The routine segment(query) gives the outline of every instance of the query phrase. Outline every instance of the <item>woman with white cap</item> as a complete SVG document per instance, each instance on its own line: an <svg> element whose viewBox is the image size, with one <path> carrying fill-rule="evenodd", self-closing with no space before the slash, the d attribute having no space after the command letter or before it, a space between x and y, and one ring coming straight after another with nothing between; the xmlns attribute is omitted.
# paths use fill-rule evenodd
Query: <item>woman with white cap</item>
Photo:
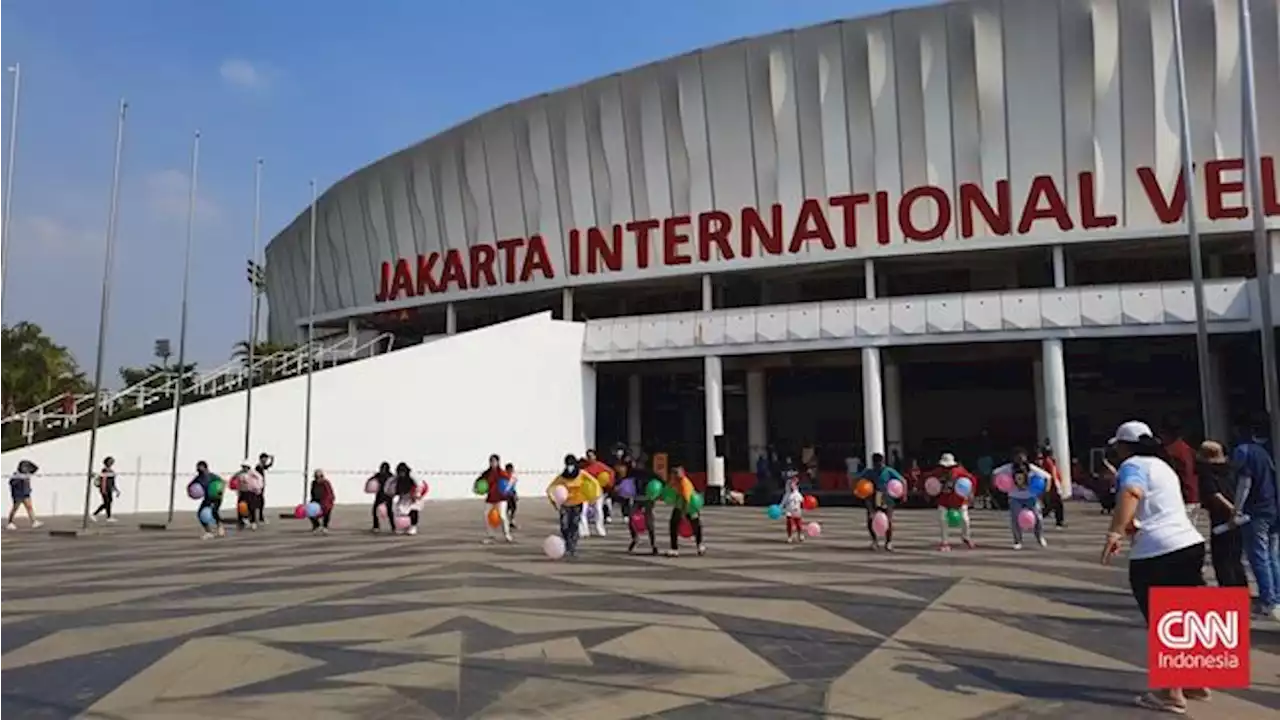
<svg viewBox="0 0 1280 720"><path fill-rule="evenodd" d="M1124 536L1132 535L1128 575L1132 592L1145 621L1149 622L1149 599L1152 588L1203 586L1204 540L1187 515L1178 474L1161 456L1164 449L1147 424L1136 420L1123 423L1109 442L1118 459L1116 506L1101 556L1102 563L1107 564L1119 552ZM1178 714L1185 714L1187 699L1207 699L1208 691L1202 688L1174 688L1142 694L1137 699L1138 705L1149 709Z"/></svg>

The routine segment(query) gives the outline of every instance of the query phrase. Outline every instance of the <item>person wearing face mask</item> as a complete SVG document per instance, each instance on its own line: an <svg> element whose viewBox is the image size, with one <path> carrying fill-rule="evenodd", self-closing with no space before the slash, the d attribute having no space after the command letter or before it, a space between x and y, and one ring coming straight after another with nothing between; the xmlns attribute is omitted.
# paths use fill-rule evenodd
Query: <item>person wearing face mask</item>
<svg viewBox="0 0 1280 720"><path fill-rule="evenodd" d="M370 477L369 481L377 483L371 513L373 522L371 532L375 534L381 532L380 507L382 510L382 514L391 525L390 530L394 531L394 524L392 520L392 499L395 489L394 475L389 462L384 461L380 464L378 472Z"/></svg>
<svg viewBox="0 0 1280 720"><path fill-rule="evenodd" d="M570 557L576 557L580 531L580 521L583 513L584 495L584 484L588 481L594 482L590 475L579 468L579 460L572 454L567 454L564 459L564 466L562 472L548 484L546 492L547 498L558 511L560 534L565 544L565 552ZM564 501L558 504L555 497L557 487L563 487L566 494Z"/></svg>
<svg viewBox="0 0 1280 720"><path fill-rule="evenodd" d="M494 454L489 457L489 465L477 479L477 483L484 481L486 489L485 522L486 533L483 542L489 544L495 541L495 532L500 528L506 543L512 543L507 505L510 488L510 477L503 467L499 455ZM495 527L489 524L488 519L495 512L499 519L499 526Z"/></svg>
<svg viewBox="0 0 1280 720"><path fill-rule="evenodd" d="M1007 473L1013 478L1013 487L1008 494L1010 524L1013 537L1013 549L1022 550L1023 530L1017 519L1023 510L1030 511L1035 516L1034 534L1038 544L1042 547L1048 547L1043 532L1043 518L1038 497L1030 488L1034 476L1039 476L1043 481L1046 488L1052 481L1052 475L1046 470L1030 462L1026 450L1020 447L1013 449L1011 462L994 469L993 476Z"/></svg>
<svg viewBox="0 0 1280 720"><path fill-rule="evenodd" d="M395 513L407 515L410 521L410 525L405 532L406 535L417 535L420 516L419 507L418 483L412 476L410 467L405 462L400 462L396 467L394 480L395 484L396 506Z"/></svg>

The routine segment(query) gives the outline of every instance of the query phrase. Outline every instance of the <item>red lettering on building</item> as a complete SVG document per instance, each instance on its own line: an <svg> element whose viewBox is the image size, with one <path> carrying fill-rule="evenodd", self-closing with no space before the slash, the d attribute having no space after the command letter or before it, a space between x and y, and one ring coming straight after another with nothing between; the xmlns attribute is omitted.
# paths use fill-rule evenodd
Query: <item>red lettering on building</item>
<svg viewBox="0 0 1280 720"><path fill-rule="evenodd" d="M664 218L637 219L607 227L569 228L563 244L564 256L553 261L543 236L509 239L382 262L377 303L556 278L556 264L563 262L569 275L601 274L732 261L739 259L806 252L812 256L844 248L871 251L894 242L942 242L944 248L974 237L1004 237L1067 232L1073 229L1095 231L1118 227L1120 218L1101 209L1096 175L1087 171L1075 175L1072 187L1062 187L1052 175L1035 176L1015 197L1013 182L1003 178L988 186L965 182L954 188L927 185L908 189L900 195L882 191L844 194L825 198L807 198L797 208L794 223L787 226L783 205L775 203L765 208L745 207L735 213L715 209ZM1196 174L1209 221L1239 221L1250 216L1244 160L1227 158L1205 162ZM1159 224L1182 223L1188 198L1180 177L1163 185L1150 167L1135 169L1142 193ZM1265 216L1280 217L1280 185L1275 158L1263 156L1260 199ZM874 234L874 244L859 236L861 232ZM634 261L625 248L634 242Z"/></svg>

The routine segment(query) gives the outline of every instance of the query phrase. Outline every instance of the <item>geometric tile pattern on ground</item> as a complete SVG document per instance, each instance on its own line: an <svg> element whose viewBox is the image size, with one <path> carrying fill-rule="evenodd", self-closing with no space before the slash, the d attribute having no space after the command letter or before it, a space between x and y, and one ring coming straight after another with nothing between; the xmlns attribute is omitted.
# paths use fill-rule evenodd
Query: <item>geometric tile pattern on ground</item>
<svg viewBox="0 0 1280 720"><path fill-rule="evenodd" d="M894 554L869 552L861 510L835 509L812 512L824 535L799 546L784 543L782 524L766 521L758 508L708 508L705 517L709 555L674 559L626 554L626 528L612 524L610 537L584 539L578 559L553 563L541 556L541 540L556 528L546 504L531 501L522 508L516 545L482 545L473 505L430 504L417 538L373 536L366 532L367 508L339 508L330 536L313 536L304 523L279 520L258 531L202 542L189 524L163 533L138 532L130 521L73 540L22 531L3 534L3 712L5 719L70 717L169 720L185 718L537 718L611 720L626 718L1081 718L1142 718L1131 699L1145 687L1145 637L1121 567L1101 568L1096 559L1106 520L1092 506L1071 506L1071 528L1049 531L1050 548L1012 551L1004 512L974 510L978 549L936 552L936 513L904 510L897 515ZM1280 707L1280 638L1274 627L1254 627L1253 687L1192 706L1193 718L1271 718Z"/></svg>

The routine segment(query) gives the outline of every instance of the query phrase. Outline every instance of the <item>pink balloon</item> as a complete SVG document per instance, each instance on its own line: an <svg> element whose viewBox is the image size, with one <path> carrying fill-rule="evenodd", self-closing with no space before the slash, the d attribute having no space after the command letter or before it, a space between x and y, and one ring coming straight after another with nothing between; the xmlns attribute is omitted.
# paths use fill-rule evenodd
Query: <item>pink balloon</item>
<svg viewBox="0 0 1280 720"><path fill-rule="evenodd" d="M557 485L552 491L552 500L558 505L562 505L567 501L569 493L567 489L561 485Z"/></svg>
<svg viewBox="0 0 1280 720"><path fill-rule="evenodd" d="M396 515L394 519L394 525L396 529L401 530L408 529L411 525L411 519L406 515Z"/></svg>
<svg viewBox="0 0 1280 720"><path fill-rule="evenodd" d="M1008 473L1000 473L995 475L993 482L995 488L1001 492L1008 493L1013 489L1014 484L1012 475Z"/></svg>
<svg viewBox="0 0 1280 720"><path fill-rule="evenodd" d="M306 509L305 505L300 504L295 507L294 514L295 518L299 519L303 519L307 516Z"/></svg>
<svg viewBox="0 0 1280 720"><path fill-rule="evenodd" d="M1035 527L1037 520L1036 514L1031 509L1022 509L1017 516L1017 521L1020 528L1024 530L1030 530Z"/></svg>
<svg viewBox="0 0 1280 720"><path fill-rule="evenodd" d="M939 479L935 477L928 477L925 482L925 492L931 497L936 497L941 491L941 483Z"/></svg>
<svg viewBox="0 0 1280 720"><path fill-rule="evenodd" d="M819 523L815 522L811 522L806 525L805 529L806 535L812 538L818 537L821 533L821 527Z"/></svg>
<svg viewBox="0 0 1280 720"><path fill-rule="evenodd" d="M872 529L875 535L879 537L884 537L888 532L890 525L890 521L888 515L882 511L877 511L873 517L872 522Z"/></svg>
<svg viewBox="0 0 1280 720"><path fill-rule="evenodd" d="M644 512L635 512L630 517L631 528L637 533L643 533L647 532L647 524Z"/></svg>
<svg viewBox="0 0 1280 720"><path fill-rule="evenodd" d="M557 535L551 535L546 538L543 543L543 551L549 559L557 560L563 557L566 551L565 543L561 537Z"/></svg>
<svg viewBox="0 0 1280 720"><path fill-rule="evenodd" d="M382 484L376 479L370 479L366 482L365 491L368 494L376 494L379 490Z"/></svg>
<svg viewBox="0 0 1280 720"><path fill-rule="evenodd" d="M891 498L900 499L905 495L905 487L901 480L893 479L886 484L886 492Z"/></svg>

